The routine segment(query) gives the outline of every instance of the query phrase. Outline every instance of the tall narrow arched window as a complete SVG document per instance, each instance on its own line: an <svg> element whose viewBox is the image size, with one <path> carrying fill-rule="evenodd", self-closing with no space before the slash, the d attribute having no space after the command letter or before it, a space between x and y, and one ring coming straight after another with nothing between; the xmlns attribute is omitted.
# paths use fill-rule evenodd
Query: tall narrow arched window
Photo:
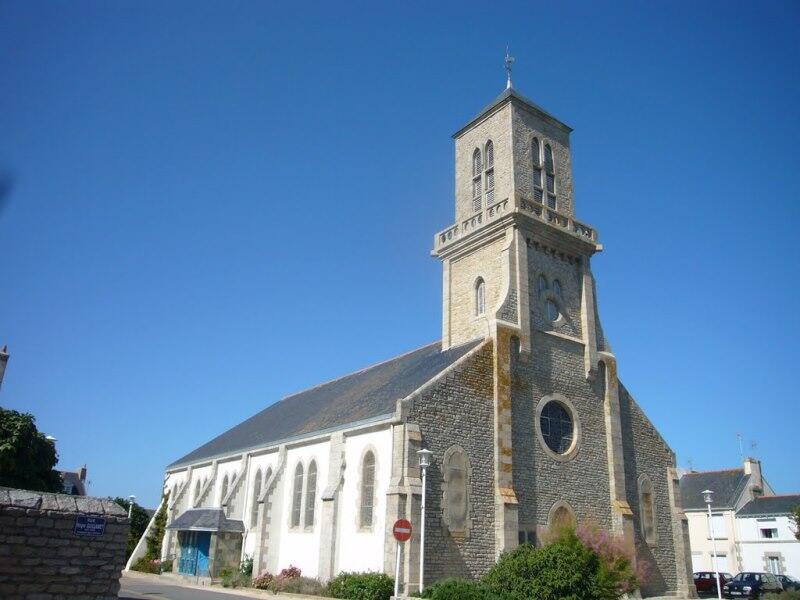
<svg viewBox="0 0 800 600"><path fill-rule="evenodd" d="M302 463L298 463L295 470L294 477L292 502L291 525L293 527L299 527L301 519L301 510L303 490L303 468Z"/></svg>
<svg viewBox="0 0 800 600"><path fill-rule="evenodd" d="M651 480L646 476L642 476L639 481L639 489L640 515L642 534L647 544L654 544L656 540L655 505L653 486Z"/></svg>
<svg viewBox="0 0 800 600"><path fill-rule="evenodd" d="M472 170L473 176L472 188L473 208L475 212L480 211L482 207L482 185L481 180L483 171L483 167L480 148L475 148L473 155L473 166Z"/></svg>
<svg viewBox="0 0 800 600"><path fill-rule="evenodd" d="M308 470L306 486L305 515L305 527L313 527L314 521L316 497L317 477L317 469L316 462L312 460L309 466Z"/></svg>
<svg viewBox="0 0 800 600"><path fill-rule="evenodd" d="M552 150L550 145L546 144L544 148L545 175L546 179L547 200L548 208L557 209L555 182L555 170Z"/></svg>
<svg viewBox="0 0 800 600"><path fill-rule="evenodd" d="M370 528L373 524L375 477L375 455L370 449L363 457L361 469L360 502L359 525L363 528Z"/></svg>
<svg viewBox="0 0 800 600"><path fill-rule="evenodd" d="M540 145L539 139L533 136L531 143L532 171L532 179L534 200L540 203L543 201L542 171Z"/></svg>
<svg viewBox="0 0 800 600"><path fill-rule="evenodd" d="M483 315L485 312L485 283L483 279L479 277L476 281L475 286L475 312L476 316Z"/></svg>
<svg viewBox="0 0 800 600"><path fill-rule="evenodd" d="M261 470L257 470L255 478L253 488L251 506L251 527L255 527L258 519L258 500L261 494L262 480L262 475Z"/></svg>
<svg viewBox="0 0 800 600"><path fill-rule="evenodd" d="M561 282L557 279L553 279L553 292L559 299L563 299L563 290Z"/></svg>
<svg viewBox="0 0 800 600"><path fill-rule="evenodd" d="M221 486L220 499L220 505L223 503L228 492L229 482L227 473L223 478Z"/></svg>
<svg viewBox="0 0 800 600"><path fill-rule="evenodd" d="M199 504L201 488L201 482L198 478L198 481L196 482L194 495L193 502L193 506L197 507Z"/></svg>
<svg viewBox="0 0 800 600"><path fill-rule="evenodd" d="M551 509L548 521L551 529L557 531L575 523L575 516L571 506L565 502L557 502Z"/></svg>
<svg viewBox="0 0 800 600"><path fill-rule="evenodd" d="M460 446L453 446L445 452L442 465L444 483L443 514L443 519L451 535L462 536L468 532L469 526L469 462L465 451Z"/></svg>
<svg viewBox="0 0 800 600"><path fill-rule="evenodd" d="M537 282L537 290L540 294L548 290L548 283L547 278L543 275L539 275Z"/></svg>
<svg viewBox="0 0 800 600"><path fill-rule="evenodd" d="M490 139L486 144L486 164L485 179L486 201L486 205L487 207L493 203L494 199L494 189L493 152L493 144Z"/></svg>

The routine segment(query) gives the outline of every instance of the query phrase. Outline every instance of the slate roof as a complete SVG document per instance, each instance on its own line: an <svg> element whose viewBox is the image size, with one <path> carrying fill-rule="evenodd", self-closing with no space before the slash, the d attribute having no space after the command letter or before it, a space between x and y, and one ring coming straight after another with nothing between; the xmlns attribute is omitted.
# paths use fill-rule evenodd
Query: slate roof
<svg viewBox="0 0 800 600"><path fill-rule="evenodd" d="M513 88L507 88L465 125L452 135L453 139L457 137L466 130L505 101L513 98L525 104L559 126L571 132L572 128L531 100Z"/></svg>
<svg viewBox="0 0 800 600"><path fill-rule="evenodd" d="M684 510L706 509L702 494L704 490L709 489L714 492L713 501L713 507L717 509L734 508L737 501L745 489L750 476L744 473L744 469L732 469L728 470L700 472L691 472L684 475L680 480L681 499Z"/></svg>
<svg viewBox="0 0 800 600"><path fill-rule="evenodd" d="M350 424L388 417L395 412L397 402L430 380L478 345L481 339L442 352L440 342L433 343L411 352L332 381L289 396L265 409L172 463L167 468L174 468L219 456L268 445L296 437L343 427Z"/></svg>
<svg viewBox="0 0 800 600"><path fill-rule="evenodd" d="M791 495L786 495L766 496L753 499L744 506L737 512L737 516L785 515L790 513L795 507L800 506L800 494L795 494Z"/></svg>
<svg viewBox="0 0 800 600"><path fill-rule="evenodd" d="M183 513L169 525L165 528L181 531L199 531L222 532L244 532L244 526L241 520L228 519L222 509L218 508L192 508L187 510Z"/></svg>

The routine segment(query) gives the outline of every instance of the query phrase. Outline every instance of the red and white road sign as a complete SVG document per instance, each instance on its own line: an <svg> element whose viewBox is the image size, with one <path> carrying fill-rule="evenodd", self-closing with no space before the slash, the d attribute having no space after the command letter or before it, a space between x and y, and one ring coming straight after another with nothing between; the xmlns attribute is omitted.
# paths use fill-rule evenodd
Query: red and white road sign
<svg viewBox="0 0 800 600"><path fill-rule="evenodd" d="M412 526L409 520L403 519L399 519L394 523L393 530L393 534L396 540L400 542L406 542L411 538L412 534Z"/></svg>

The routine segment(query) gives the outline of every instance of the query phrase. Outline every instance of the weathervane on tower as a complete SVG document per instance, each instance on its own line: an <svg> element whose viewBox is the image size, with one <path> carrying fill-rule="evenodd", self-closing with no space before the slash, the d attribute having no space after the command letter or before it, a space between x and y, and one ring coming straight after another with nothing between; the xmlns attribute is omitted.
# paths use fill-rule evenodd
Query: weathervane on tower
<svg viewBox="0 0 800 600"><path fill-rule="evenodd" d="M510 55L508 44L505 59L505 68L507 75L507 89L512 89L512 68L514 61L514 57Z"/></svg>

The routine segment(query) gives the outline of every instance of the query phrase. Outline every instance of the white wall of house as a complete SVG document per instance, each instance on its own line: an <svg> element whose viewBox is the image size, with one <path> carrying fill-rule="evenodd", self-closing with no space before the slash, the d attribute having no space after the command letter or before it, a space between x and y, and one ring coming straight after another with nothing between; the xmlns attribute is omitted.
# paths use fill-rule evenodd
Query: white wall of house
<svg viewBox="0 0 800 600"><path fill-rule="evenodd" d="M236 475L241 471L241 456L224 462L220 461L217 466L217 472L212 492L214 501L211 505L217 507L221 506L222 500L222 481L227 474L228 482L228 490L230 490Z"/></svg>
<svg viewBox="0 0 800 600"><path fill-rule="evenodd" d="M795 537L788 516L776 516L774 517L737 517L736 522L742 558L742 570L763 571L767 570L772 571L777 570L779 574L785 574L800 578L800 542Z"/></svg>
<svg viewBox="0 0 800 600"><path fill-rule="evenodd" d="M281 501L284 507L280 524L277 571L292 565L300 568L304 576L317 577L319 566L320 540L321 494L327 480L330 447L329 440L322 442L288 448L285 469L282 477L286 477ZM302 497L300 527L291 527L295 469L298 463L303 463L303 492ZM316 461L317 471L314 518L314 523L305 523L308 475L308 469L312 460Z"/></svg>
<svg viewBox="0 0 800 600"><path fill-rule="evenodd" d="M345 439L345 459L346 467L341 495L339 526L337 537L338 545L336 571L372 571L379 572L383 570L386 518L386 496L391 476L392 432L390 427L381 430L357 435L348 435ZM361 475L362 459L368 448L374 452L376 459L373 523L371 528L360 528Z"/></svg>
<svg viewBox="0 0 800 600"><path fill-rule="evenodd" d="M739 553L737 551L737 537L734 510L726 511L712 511L712 517L715 531L717 562L717 567L720 571L729 572L734 574L741 570ZM691 511L686 513L688 524L691 550L692 554L692 571L710 571L714 570L711 536L709 534L708 514L704 511Z"/></svg>
<svg viewBox="0 0 800 600"><path fill-rule="evenodd" d="M202 491L204 483L210 479L212 472L212 466L209 464L204 466L192 469L190 488L186 491L189 496L189 502L188 507L196 507L198 500L198 482L200 485L200 491ZM206 499L207 504L211 502Z"/></svg>

